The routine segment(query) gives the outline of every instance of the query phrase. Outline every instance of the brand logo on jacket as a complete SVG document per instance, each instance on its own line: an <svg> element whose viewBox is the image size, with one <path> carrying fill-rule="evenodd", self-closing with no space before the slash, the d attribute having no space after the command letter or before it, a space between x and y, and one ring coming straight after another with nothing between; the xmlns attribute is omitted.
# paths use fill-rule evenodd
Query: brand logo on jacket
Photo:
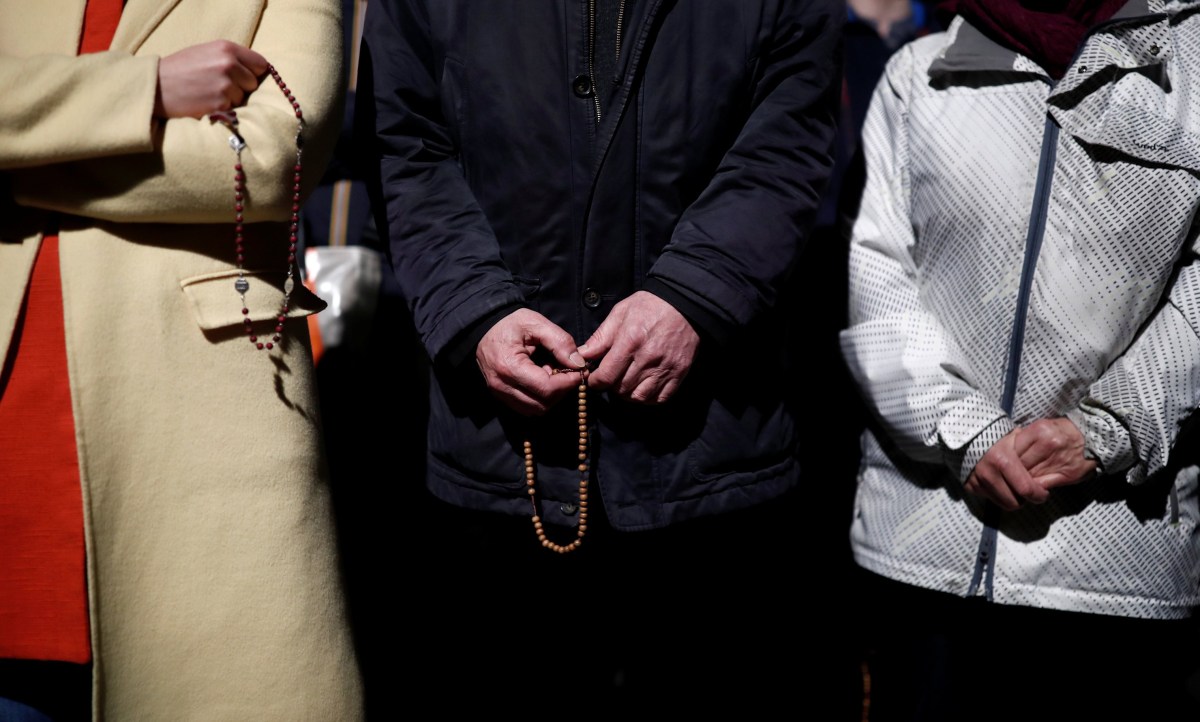
<svg viewBox="0 0 1200 722"><path fill-rule="evenodd" d="M1135 142L1135 147L1145 150L1152 150L1158 152L1166 152L1168 147L1164 144L1156 144Z"/></svg>

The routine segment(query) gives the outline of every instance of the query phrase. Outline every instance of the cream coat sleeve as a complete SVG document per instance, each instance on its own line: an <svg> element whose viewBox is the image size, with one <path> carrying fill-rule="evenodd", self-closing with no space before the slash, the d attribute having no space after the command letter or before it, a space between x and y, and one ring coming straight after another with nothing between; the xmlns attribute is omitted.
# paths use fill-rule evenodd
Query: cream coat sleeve
<svg viewBox="0 0 1200 722"><path fill-rule="evenodd" d="M77 57L61 55L43 55L27 58L0 56L0 159L0 170L124 154L148 153L154 150L152 114L157 84L158 57L135 58L126 53L106 52Z"/></svg>
<svg viewBox="0 0 1200 722"><path fill-rule="evenodd" d="M202 119L180 118L154 124L147 150L14 170L10 173L14 200L21 205L111 221L179 223L231 222L234 154L228 143L230 132L224 125ZM342 58L343 37L340 4L330 0L274 0L266 5L249 45L272 63L301 106L305 118L304 175L305 191L315 185L336 140L344 96ZM291 104L268 75L238 111L239 131L247 144L241 159L247 177L246 221L285 220L291 213L297 120ZM146 97L144 86L148 66L157 73L156 57L142 57L142 53L163 55L216 37L181 38L178 47L160 50L149 43L133 58L110 52L92 62L107 66L109 77L94 85L86 82L84 65L75 74L80 80L62 89L79 94L78 103L71 101L73 113L104 114L114 107L111 87L142 87L139 112L123 108L106 133L116 139L143 133L150 124L153 90ZM64 122L43 137L24 133L24 156L47 158L70 143L71 122ZM85 63L86 58L59 59L61 67ZM91 154L102 156L93 138ZM38 59L48 65L53 59Z"/></svg>

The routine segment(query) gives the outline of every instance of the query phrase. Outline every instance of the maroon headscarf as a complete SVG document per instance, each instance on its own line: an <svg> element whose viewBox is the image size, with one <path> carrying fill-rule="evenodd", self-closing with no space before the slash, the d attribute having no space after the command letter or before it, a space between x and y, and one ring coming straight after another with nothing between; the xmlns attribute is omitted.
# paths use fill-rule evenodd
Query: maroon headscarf
<svg viewBox="0 0 1200 722"><path fill-rule="evenodd" d="M1082 38L1089 29L1108 19L1125 4L1128 0L942 0L938 7L943 12L961 14L982 32L997 42L1036 61L1055 79L1061 78L1073 58Z"/></svg>

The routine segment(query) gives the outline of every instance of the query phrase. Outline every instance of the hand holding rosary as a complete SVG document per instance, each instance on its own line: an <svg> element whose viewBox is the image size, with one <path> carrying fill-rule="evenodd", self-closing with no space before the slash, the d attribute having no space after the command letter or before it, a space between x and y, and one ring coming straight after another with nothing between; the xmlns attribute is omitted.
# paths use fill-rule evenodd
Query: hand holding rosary
<svg viewBox="0 0 1200 722"><path fill-rule="evenodd" d="M209 122L222 122L231 132L229 144L236 154L234 181L234 197L235 245L238 276L234 286L241 299L244 328L250 341L257 350L270 350L282 340L292 292L295 286L296 255L298 238L301 184L304 118L299 103L283 81L274 66L270 64L267 71L293 108L298 124L295 143L296 155L293 169L292 202L286 272L286 277L283 287L284 296L275 320L274 333L268 340L261 340L253 327L245 297L250 285L244 273L244 259L243 214L246 188L242 157L246 144L238 132L238 122L236 110L231 110L209 114Z"/></svg>

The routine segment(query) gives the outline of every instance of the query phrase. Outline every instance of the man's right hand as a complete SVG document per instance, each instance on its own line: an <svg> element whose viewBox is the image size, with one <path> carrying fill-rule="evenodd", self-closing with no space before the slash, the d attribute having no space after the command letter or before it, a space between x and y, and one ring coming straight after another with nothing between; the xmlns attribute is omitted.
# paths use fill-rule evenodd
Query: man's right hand
<svg viewBox="0 0 1200 722"><path fill-rule="evenodd" d="M1040 419L1025 427L1015 429L988 450L972 472L965 485L968 491L989 499L1006 510L1018 509L1024 502L1043 503L1048 497L1051 488L1079 483L1094 476L1097 470L1097 463L1084 456L1085 439L1079 429L1066 417Z"/></svg>
<svg viewBox="0 0 1200 722"><path fill-rule="evenodd" d="M987 451L976 465L964 485L967 491L990 500L1003 509L1010 511L1018 509L1026 502L1038 504L1043 503L1049 498L1049 492L1030 473L1023 462L1020 453L1026 446L1019 445L1018 438L1024 429L1016 428L997 442Z"/></svg>
<svg viewBox="0 0 1200 722"><path fill-rule="evenodd" d="M577 388L579 381L574 373L555 373L551 366L539 366L531 357L540 347L549 351L561 368L583 369L586 365L571 335L537 312L527 309L518 309L495 324L481 339L476 350L476 360L489 389L497 399L516 412L526 415L541 415L566 393Z"/></svg>

